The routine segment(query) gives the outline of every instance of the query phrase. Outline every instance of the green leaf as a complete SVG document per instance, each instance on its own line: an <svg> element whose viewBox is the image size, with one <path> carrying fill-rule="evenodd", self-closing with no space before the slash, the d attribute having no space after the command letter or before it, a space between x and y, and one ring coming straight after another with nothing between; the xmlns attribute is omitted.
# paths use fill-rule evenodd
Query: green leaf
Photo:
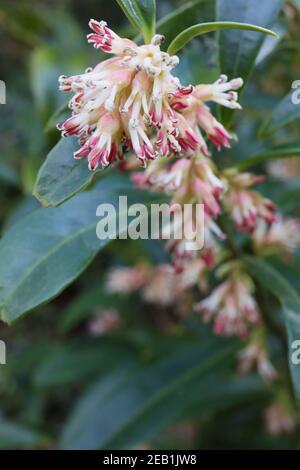
<svg viewBox="0 0 300 470"><path fill-rule="evenodd" d="M187 28L196 21L211 21L215 20L215 0L192 0L187 2L186 2L181 6L164 17L157 22L157 31L165 36L164 46L168 46L169 44L176 35L179 29Z"/></svg>
<svg viewBox="0 0 300 470"><path fill-rule="evenodd" d="M41 440L41 436L36 432L22 425L9 421L0 418L0 449L26 449L31 448L37 445Z"/></svg>
<svg viewBox="0 0 300 470"><path fill-rule="evenodd" d="M118 217L118 195L128 195L128 204L137 200L142 201L144 197L143 193L132 191L128 179L119 175L115 177L110 176L102 180L90 191L78 195L58 208L36 210L16 224L6 233L0 243L0 312L2 320L9 323L16 319L25 312L57 295L68 285L81 274L98 252L102 248L107 244L109 240L99 240L96 235L96 227L99 220L96 216L96 208L102 203L110 203L114 205Z"/></svg>
<svg viewBox="0 0 300 470"><path fill-rule="evenodd" d="M138 444L152 438L161 430L173 423L186 417L192 403L197 404L197 411L204 416L213 411L224 408L240 397L243 392L235 393L233 384L225 373L234 360L236 349L235 345L228 346L225 342L214 339L204 342L199 346L191 346L178 349L174 355L161 359L154 364L121 379L114 374L95 384L79 401L63 433L60 447L64 449L131 449ZM249 389L244 391L243 398L250 393Z"/></svg>
<svg viewBox="0 0 300 470"><path fill-rule="evenodd" d="M13 225L20 221L23 217L36 210L40 208L40 205L36 198L32 196L28 196L23 198L19 204L11 211L9 215L6 219L4 224L2 228L2 234L9 230Z"/></svg>
<svg viewBox="0 0 300 470"><path fill-rule="evenodd" d="M273 293L275 297L285 304L290 306L300 304L300 296L280 274L268 263L265 260L255 257L245 256L245 260L249 270L254 277L261 284L269 291Z"/></svg>
<svg viewBox="0 0 300 470"><path fill-rule="evenodd" d="M300 295L278 271L266 261L257 258L246 256L245 260L249 270L252 275L262 287L273 294L281 303L283 308L286 327L288 334L289 358L289 364L296 396L300 404L300 370L299 365L293 364L291 359L294 352L292 345L294 340L300 340Z"/></svg>
<svg viewBox="0 0 300 470"><path fill-rule="evenodd" d="M221 73L226 75L231 78L242 77L246 84L249 79L255 64L256 58L266 37L262 34L254 34L253 32L244 30L238 30L236 31L221 31L218 38L219 52L219 63ZM257 2L246 0L217 0L217 21L233 21L249 23L266 28L271 28L275 22L282 7L284 0L261 1L258 6ZM225 124L229 124L233 116L234 111L221 108L221 116Z"/></svg>
<svg viewBox="0 0 300 470"><path fill-rule="evenodd" d="M262 138L268 137L281 128L294 121L295 120L300 118L300 105L293 103L292 96L294 92L290 92L279 104L272 112L265 121L262 126L259 132L259 137Z"/></svg>
<svg viewBox="0 0 300 470"><path fill-rule="evenodd" d="M246 30L249 31L258 32L271 35L272 36L277 37L277 34L272 31L262 27L251 24L234 22L228 21L219 22L203 23L197 24L190 27L181 32L171 43L168 48L168 52L171 56L176 53L181 49L190 41L195 37L209 32L232 29Z"/></svg>
<svg viewBox="0 0 300 470"><path fill-rule="evenodd" d="M36 369L33 377L35 386L43 388L62 386L89 380L89 379L109 371L121 363L125 365L132 363L136 356L134 349L127 344L123 344L112 338L102 338L86 341L80 340L72 341L72 343L59 345L53 348L52 350Z"/></svg>
<svg viewBox="0 0 300 470"><path fill-rule="evenodd" d="M146 42L150 42L155 33L156 9L156 4L155 0L117 0L118 3L131 23L142 33Z"/></svg>
<svg viewBox="0 0 300 470"><path fill-rule="evenodd" d="M281 159L295 157L300 157L300 147L290 145L290 146L277 147L273 149L263 151L243 160L234 167L239 171L244 171L251 167L259 165L267 162L274 159Z"/></svg>
<svg viewBox="0 0 300 470"><path fill-rule="evenodd" d="M219 36L219 54L220 68L222 72L232 78L240 76L247 81L252 70L255 60L264 40L264 35L254 35L251 31L242 30L231 32L222 31ZM217 19L220 21L233 21L249 23L254 23L258 26L267 28L271 28L277 18L283 4L283 0L262 1L259 5L259 12L257 3L252 1L245 0L217 0Z"/></svg>
<svg viewBox="0 0 300 470"><path fill-rule="evenodd" d="M62 138L51 151L39 171L34 189L33 194L41 203L45 207L55 207L73 196L85 188L91 181L95 173L91 172L88 168L87 163L85 159L77 160L73 158L73 153L78 147L76 138Z"/></svg>

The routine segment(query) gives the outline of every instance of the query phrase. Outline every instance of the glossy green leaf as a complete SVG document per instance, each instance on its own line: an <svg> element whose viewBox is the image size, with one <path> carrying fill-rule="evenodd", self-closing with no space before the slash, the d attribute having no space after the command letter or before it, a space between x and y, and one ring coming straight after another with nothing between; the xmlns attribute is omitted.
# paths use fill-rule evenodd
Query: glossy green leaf
<svg viewBox="0 0 300 470"><path fill-rule="evenodd" d="M267 290L272 292L279 300L287 305L291 306L297 304L300 300L300 296L278 272L266 261L262 259L246 256L245 260L250 271L252 275L256 278L258 282L262 284Z"/></svg>
<svg viewBox="0 0 300 470"><path fill-rule="evenodd" d="M53 207L57 206L85 188L91 181L95 174L89 170L85 159L77 160L73 158L73 152L78 148L78 144L76 138L62 138L51 151L39 171L33 193L35 197L39 200L44 207Z"/></svg>
<svg viewBox="0 0 300 470"><path fill-rule="evenodd" d="M272 26L272 30L276 32L280 39L274 41L274 37L266 36L258 54L255 61L255 65L256 67L262 64L268 58L272 61L272 54L276 53L282 46L279 41L286 36L288 28L286 23L281 20L280 15L277 20ZM252 90L255 91L257 90Z"/></svg>
<svg viewBox="0 0 300 470"><path fill-rule="evenodd" d="M100 339L88 340L77 340L67 344L62 344L52 349L44 360L39 365L34 374L34 383L36 387L43 388L65 386L74 383L78 383L82 381L87 381L104 373L123 363L124 367L132 362L136 358L136 354L132 346L113 339L104 337Z"/></svg>
<svg viewBox="0 0 300 470"><path fill-rule="evenodd" d="M120 379L114 375L98 382L80 400L64 431L60 446L64 449L131 449L138 444L150 439L167 426L185 417L190 405L197 402L197 410L204 416L213 411L222 409L232 403L237 397L251 393L249 389L239 393L235 393L233 384L225 373L234 359L237 347L225 345L214 339L204 342L199 346L179 348L175 354L168 358L164 358L140 371ZM97 409L98 413L93 412Z"/></svg>
<svg viewBox="0 0 300 470"><path fill-rule="evenodd" d="M155 33L156 9L156 4L155 0L116 0L126 15L129 20L143 35L146 42L150 42Z"/></svg>
<svg viewBox="0 0 300 470"><path fill-rule="evenodd" d="M283 98L283 99L267 118L263 124L259 132L259 137L263 138L267 137L271 135L279 129L283 127L297 119L300 119L300 104L295 104L293 101L293 91Z"/></svg>
<svg viewBox="0 0 300 470"><path fill-rule="evenodd" d="M222 72L232 78L240 76L246 81L248 79L257 55L265 38L264 34L258 35L246 30L238 30L236 31L222 31L219 35L219 54L220 68ZM283 0L262 1L259 6L259 15L257 8L257 3L249 0L232 0L229 2L226 0L217 0L217 21L233 21L249 23L266 28L271 28L277 18L283 4Z"/></svg>
<svg viewBox="0 0 300 470"><path fill-rule="evenodd" d="M29 214L35 210L39 209L40 205L37 199L32 196L28 196L22 200L19 205L16 206L13 211L11 211L9 215L6 219L4 226L2 228L2 234L3 234L11 228L14 224L18 223L21 219Z"/></svg>
<svg viewBox="0 0 300 470"><path fill-rule="evenodd" d="M38 445L41 440L41 436L36 432L22 425L9 421L0 418L0 449L10 449L14 450L19 449L28 449Z"/></svg>
<svg viewBox="0 0 300 470"><path fill-rule="evenodd" d="M215 8L216 0L192 0L186 2L181 6L162 18L157 23L157 31L165 36L164 46L168 46L176 35L178 31L188 27L196 22L206 22L215 20Z"/></svg>
<svg viewBox="0 0 300 470"><path fill-rule="evenodd" d="M246 30L226 31L220 31L218 38L220 72L231 78L242 77L246 84L253 69L258 54L265 39L265 35L251 32ZM256 2L247 0L217 0L217 21L232 21L249 23L266 28L271 28L275 22L283 5L283 0L260 1L259 10ZM225 124L229 124L232 118L234 111L222 108L220 113Z"/></svg>
<svg viewBox="0 0 300 470"><path fill-rule="evenodd" d="M281 302L283 309L285 322L288 334L289 357L288 360L293 381L296 396L300 404L300 371L299 364L292 363L292 356L295 351L293 347L293 342L300 339L300 295L276 269L264 260L252 257L244 257L249 270L252 275L263 288L270 292Z"/></svg>
<svg viewBox="0 0 300 470"><path fill-rule="evenodd" d="M192 26L181 32L171 43L168 48L168 52L171 56L176 53L181 49L190 41L195 37L206 33L223 30L234 30L232 29L244 30L263 33L268 34L277 38L277 34L272 31L262 27L251 24L226 21L221 22L201 23Z"/></svg>
<svg viewBox="0 0 300 470"><path fill-rule="evenodd" d="M275 159L281 159L295 157L300 157L300 147L290 145L290 146L279 147L272 149L263 151L243 160L235 166L240 171L244 171L251 167L259 165Z"/></svg>
<svg viewBox="0 0 300 470"><path fill-rule="evenodd" d="M109 240L99 240L96 235L96 227L99 220L96 216L96 208L102 203L111 203L118 209L118 198L120 194L128 195L128 203L137 200L143 200L142 194L130 190L131 185L126 178L119 175L115 178L110 175L100 182L90 191L78 195L58 208L38 209L22 219L6 233L0 243L0 311L2 320L9 323L17 318L25 312L57 295L68 285L81 274L100 249L107 244Z"/></svg>

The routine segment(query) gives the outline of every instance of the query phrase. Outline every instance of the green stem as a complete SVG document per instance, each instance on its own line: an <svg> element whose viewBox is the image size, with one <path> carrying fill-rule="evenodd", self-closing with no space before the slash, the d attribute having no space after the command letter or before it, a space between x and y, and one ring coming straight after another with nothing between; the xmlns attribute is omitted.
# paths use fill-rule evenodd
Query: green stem
<svg viewBox="0 0 300 470"><path fill-rule="evenodd" d="M152 39L155 34L155 24L153 24L150 29L147 27L146 27L142 30L142 34L144 39L145 44L150 44Z"/></svg>

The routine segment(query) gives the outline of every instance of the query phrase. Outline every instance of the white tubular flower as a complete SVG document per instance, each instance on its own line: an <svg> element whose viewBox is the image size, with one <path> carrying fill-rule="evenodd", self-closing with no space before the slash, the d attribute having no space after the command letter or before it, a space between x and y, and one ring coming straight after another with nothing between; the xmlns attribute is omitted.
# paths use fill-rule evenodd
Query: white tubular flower
<svg viewBox="0 0 300 470"><path fill-rule="evenodd" d="M269 224L275 221L276 218L274 214L275 207L274 203L257 192L250 189L253 185L258 184L264 180L264 177L256 176L249 173L243 173L239 174L230 170L224 171L224 176L227 182L228 189L224 196L224 203L226 208L230 214L237 229L243 231L253 232L257 224L258 220L262 219Z"/></svg>
<svg viewBox="0 0 300 470"><path fill-rule="evenodd" d="M150 163L145 171L133 173L132 179L137 186L142 189L151 189L154 191L163 191L167 194L174 194L174 192L180 188L185 181L190 170L192 163L191 159L183 158L176 160L175 163L171 163L161 157Z"/></svg>
<svg viewBox="0 0 300 470"><path fill-rule="evenodd" d="M260 320L260 316L256 302L253 296L254 288L253 282L248 275L241 271L239 267L234 267L226 280L213 290L210 296L201 301L195 305L195 310L203 315L205 322L215 318L214 328L215 334L226 335L237 335L242 338L247 334L249 326L258 324Z"/></svg>
<svg viewBox="0 0 300 470"><path fill-rule="evenodd" d="M265 423L265 427L267 432L272 435L289 434L295 430L297 425L296 418L293 413L290 406L286 403L282 401L276 401L269 406L265 411L264 415Z"/></svg>
<svg viewBox="0 0 300 470"><path fill-rule="evenodd" d="M121 136L121 132L120 128L121 124L118 115L114 113L104 113L98 122L97 127L92 136L88 138L80 149L73 154L76 159L87 157L88 161L89 169L93 170L97 168L100 163L104 168L116 160L117 156L121 157L121 153L122 151L120 146Z"/></svg>
<svg viewBox="0 0 300 470"><path fill-rule="evenodd" d="M206 279L207 267L206 263L200 258L197 258L184 263L180 266L180 271L178 275L178 280L177 287L180 292L183 292L188 289L194 286L198 286L201 291L203 292L207 290L207 283Z"/></svg>
<svg viewBox="0 0 300 470"><path fill-rule="evenodd" d="M280 216L277 216L276 220L273 224L269 225L262 220L259 221L255 230L252 234L254 249L257 253L275 254L290 257L296 250L300 243L300 220L296 219L284 219Z"/></svg>
<svg viewBox="0 0 300 470"><path fill-rule="evenodd" d="M135 53L136 45L133 41L126 39L121 38L108 27L106 21L101 21L99 22L93 19L91 19L89 23L90 28L93 30L93 33L87 35L88 42L92 44L97 49L101 48L103 52L105 52L120 55L118 54L124 55L130 52L133 54Z"/></svg>
<svg viewBox="0 0 300 470"><path fill-rule="evenodd" d="M285 181L293 180L294 179L299 178L300 174L300 163L298 157L290 157L288 158L275 160L268 163L267 168L269 174L277 179Z"/></svg>
<svg viewBox="0 0 300 470"><path fill-rule="evenodd" d="M267 347L265 335L265 330L262 328L257 328L253 333L247 346L240 352L239 357L239 365L238 369L241 374L245 374L249 373L252 369L257 368L257 371L261 377L265 382L272 382L277 379L278 375L275 369L270 361L268 357Z"/></svg>
<svg viewBox="0 0 300 470"><path fill-rule="evenodd" d="M112 309L101 310L97 312L95 317L90 321L88 325L88 329L91 335L95 335L96 336L100 335L104 335L113 331L119 328L121 324L120 315L116 309L110 308Z"/></svg>
<svg viewBox="0 0 300 470"><path fill-rule="evenodd" d="M133 292L140 289L148 280L149 274L149 270L146 266L142 265L138 265L134 267L124 267L112 268L108 274L106 284L106 288L108 292L117 293L124 293L122 294Z"/></svg>
<svg viewBox="0 0 300 470"><path fill-rule="evenodd" d="M199 85L195 87L195 95L199 100L206 101L213 101L225 107L232 109L242 109L240 104L237 102L238 96L235 90L237 90L243 86L243 82L242 78L238 78L228 81L228 77L225 75L221 75L217 81L210 85Z"/></svg>
<svg viewBox="0 0 300 470"><path fill-rule="evenodd" d="M142 294L143 298L148 302L165 307L174 304L174 303L178 297L179 293L176 287L177 281L177 277L175 272L170 266L166 265L162 265L155 269L154 271L143 289Z"/></svg>
<svg viewBox="0 0 300 470"><path fill-rule="evenodd" d="M224 147L230 147L230 143L231 137L222 124L218 122L211 112L208 106L204 105L206 101L212 101L231 109L242 109L237 101L238 96L235 90L239 89L244 84L241 78L234 79L229 82L225 75L222 75L217 81L210 85L198 85L193 88L192 92L185 97L174 95L172 105L173 109L180 111L186 120L193 129L200 127L196 133L198 140L198 146L205 155L208 155L207 147L201 133L200 129L204 130L208 137L218 150Z"/></svg>
<svg viewBox="0 0 300 470"><path fill-rule="evenodd" d="M211 161L199 153L197 153L191 158L181 158L172 163L159 158L149 165L146 171L142 173L135 173L132 180L141 188L150 188L155 191L162 190L168 194L174 195L171 202L175 204L196 203L203 204L206 214L211 217L215 217L219 215L221 211L219 201L225 189L224 183L217 175L214 167Z"/></svg>

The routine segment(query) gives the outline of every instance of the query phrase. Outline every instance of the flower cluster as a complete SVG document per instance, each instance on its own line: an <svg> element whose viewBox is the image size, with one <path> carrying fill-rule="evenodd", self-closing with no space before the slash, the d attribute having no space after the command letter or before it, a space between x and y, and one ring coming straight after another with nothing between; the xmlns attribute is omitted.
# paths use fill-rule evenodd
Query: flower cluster
<svg viewBox="0 0 300 470"><path fill-rule="evenodd" d="M297 426L297 422L295 416L295 412L285 398L285 400L280 399L271 404L265 411L264 417L265 419L265 427L267 432L272 435L289 434L295 430Z"/></svg>
<svg viewBox="0 0 300 470"><path fill-rule="evenodd" d="M252 235L255 252L259 254L279 254L288 259L290 258L300 243L300 220L296 219L284 219L279 215L276 220L270 227L265 221L261 220L257 225L255 230Z"/></svg>
<svg viewBox="0 0 300 470"><path fill-rule="evenodd" d="M201 291L205 291L207 286L202 275L206 265L200 260L193 260L189 262L189 269L178 272L168 265L162 265L155 267L146 266L142 264L132 267L123 267L113 268L108 274L106 286L107 291L113 293L121 293L126 294L137 291L140 291L144 300L150 303L164 307L170 306L180 301L184 293L194 285L198 285Z"/></svg>
<svg viewBox="0 0 300 470"><path fill-rule="evenodd" d="M214 329L217 334L229 335L233 334L243 337L248 333L249 327L260 323L259 309L254 297L255 291L254 283L241 264L228 262L230 255L224 243L226 236L220 224L221 216L227 213L238 231L247 233L251 238L254 252L261 254L269 253L286 256L294 252L300 241L298 220L290 219L285 220L275 212L276 208L273 202L252 188L264 181L264 177L246 173L240 173L235 169L218 170L214 162L198 149L191 155L173 159L158 158L149 164L145 171L132 173L132 179L139 188L146 188L155 191L162 191L171 196L170 206L189 204L203 204L205 213L204 222L205 243L203 249L192 251L188 249L190 240L181 239L169 241L166 248L171 249L174 272L189 273L191 261L201 263L202 268L199 274L201 284L205 285L208 272L220 265L225 278L221 284L217 286L210 296L195 305L195 310L201 314L205 320L214 320ZM195 220L191 219L188 223L193 226Z"/></svg>
<svg viewBox="0 0 300 470"><path fill-rule="evenodd" d="M84 74L69 77L63 76L59 77L60 90L75 93L69 104L73 115L57 127L64 136L76 135L79 139L80 149L73 154L75 158L87 158L90 170L96 169L99 165L103 168L118 159L122 159L126 150L132 150L142 165L146 166L147 160L153 160L159 155L165 156L172 155L191 154L198 148L207 156L209 152L204 136L208 137L219 150L223 146L229 147L230 136L224 127L214 117L205 103L212 101L233 109L238 107L236 90L242 86L242 79L229 80L223 75L213 85L183 86L171 72L178 63L178 57L170 55L159 48L164 37L155 34L150 44L139 46L130 40L121 38L109 28L104 21L90 20L90 26L94 33L88 35L88 40L94 47L115 56L86 70Z"/></svg>
<svg viewBox="0 0 300 470"><path fill-rule="evenodd" d="M263 220L270 224L275 221L276 218L274 214L275 208L274 203L257 192L250 189L255 185L261 183L264 179L264 177L253 175L249 173L238 173L233 170L224 171L224 176L227 180L228 184L228 191L224 200L225 206L227 210L230 214L235 225L238 230L252 232L257 225L258 220Z"/></svg>
<svg viewBox="0 0 300 470"><path fill-rule="evenodd" d="M227 278L221 284L217 286L209 296L195 305L195 310L204 315L204 320L208 321L215 317L214 330L217 334L226 335L236 335L243 337L247 334L249 325L256 325L260 323L260 316L256 302L253 296L254 286L250 277L244 272L238 262L230 262L223 265L219 270L220 275Z"/></svg>
<svg viewBox="0 0 300 470"><path fill-rule="evenodd" d="M277 379L278 375L275 369L271 363L268 356L267 344L266 335L266 331L264 327L260 327L255 329L250 338L246 347L240 352L239 357L239 372L242 374L246 374L254 368L256 367L258 372L262 379L266 382L272 382Z"/></svg>
<svg viewBox="0 0 300 470"><path fill-rule="evenodd" d="M211 294L196 304L195 309L206 320L214 319L214 330L219 334L245 336L250 326L260 323L261 317L255 298L254 284L244 266L231 258L235 256L229 242L224 243L226 236L222 221L224 214L230 217L236 229L250 235L255 253L275 250L290 256L299 242L299 221L285 221L275 214L275 205L253 188L265 179L249 173L241 173L234 169L220 170L210 157L212 148L230 147L231 135L212 113L207 103L213 103L232 109L241 109L236 91L244 84L241 78L229 79L223 74L214 83L184 86L172 72L180 59L161 50L163 36L155 35L150 43L139 46L133 41L119 37L102 21L90 20L90 26L93 32L88 35L88 43L113 56L80 75L59 78L60 89L74 94L69 103L73 115L58 127L63 136L78 136L80 147L73 156L78 159L86 158L90 169L104 168L117 160L122 160L123 169L137 170L139 162L146 169L132 172L132 179L137 187L164 192L171 196L171 208L201 204L204 208L203 226L205 242L202 250L190 250L191 244L197 245L197 220L192 212L182 221L194 238L173 239L166 244L172 255L172 266L162 266L153 271L142 266L109 275L108 286L110 290L126 292L142 289L144 298L150 302L168 305L184 291L197 284L203 294L207 286L207 273L214 268L223 278ZM244 365L256 362L262 371L267 371L265 356L254 343L245 353ZM125 151L131 152L125 161Z"/></svg>

